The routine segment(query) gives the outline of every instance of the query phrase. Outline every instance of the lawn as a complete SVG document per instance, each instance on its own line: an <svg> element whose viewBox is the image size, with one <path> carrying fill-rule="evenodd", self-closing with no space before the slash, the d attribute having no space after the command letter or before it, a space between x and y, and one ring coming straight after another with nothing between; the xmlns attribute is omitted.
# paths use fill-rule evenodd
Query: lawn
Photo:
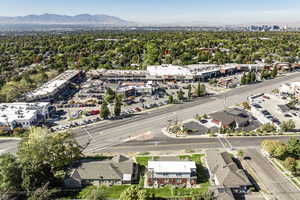
<svg viewBox="0 0 300 200"><path fill-rule="evenodd" d="M147 189L150 193L155 194L155 197L158 198L164 198L181 197L192 197L193 194L201 194L208 191L208 188L174 188L170 186L164 186L166 187L151 189Z"/></svg>
<svg viewBox="0 0 300 200"><path fill-rule="evenodd" d="M191 155L181 155L178 157L182 160L191 160L196 162L197 164L201 164L202 162L201 160L203 156L206 156L203 154L193 154Z"/></svg>
<svg viewBox="0 0 300 200"><path fill-rule="evenodd" d="M114 186L107 187L109 186L103 186L104 189L105 187L105 196L109 199L119 199L121 193L129 187L131 186L127 185L114 185ZM97 188L97 186L89 186L82 189L77 198L80 199L84 199L85 196L92 190Z"/></svg>
<svg viewBox="0 0 300 200"><path fill-rule="evenodd" d="M154 194L156 198L162 198L181 197L190 197L194 194L201 194L208 191L208 187L196 188L174 188L171 186L164 186L166 187L158 188L148 188L147 190L150 194ZM126 190L126 189L131 186L127 185L114 185L114 186L107 187L109 186L103 186L104 189L105 187L105 196L109 199L119 199L120 196L122 192ZM84 199L87 194L92 190L97 188L97 186L88 186L81 190L79 194L78 194L76 198L79 199Z"/></svg>
<svg viewBox="0 0 300 200"><path fill-rule="evenodd" d="M160 158L157 156L137 156L136 159L136 161L140 166L147 167L148 163L148 161L154 159L152 160L156 160Z"/></svg>

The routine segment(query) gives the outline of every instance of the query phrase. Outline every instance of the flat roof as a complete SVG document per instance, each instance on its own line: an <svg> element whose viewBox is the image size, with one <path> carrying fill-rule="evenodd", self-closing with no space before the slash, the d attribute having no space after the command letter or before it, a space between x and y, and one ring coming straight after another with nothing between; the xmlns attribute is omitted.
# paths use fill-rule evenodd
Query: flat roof
<svg viewBox="0 0 300 200"><path fill-rule="evenodd" d="M192 76L192 74L190 70L186 68L180 66L174 65L159 65L157 66L149 66L148 65L147 70L150 76Z"/></svg>
<svg viewBox="0 0 300 200"><path fill-rule="evenodd" d="M157 173L190 173L191 171L191 169L196 169L196 165L194 161L148 161L148 169L152 169Z"/></svg>
<svg viewBox="0 0 300 200"><path fill-rule="evenodd" d="M0 122L4 122L5 123L9 122L10 123L13 121L22 121L29 120L36 116L37 112L40 111L44 110L46 108L51 104L47 102L41 102L39 103L1 103L0 106Z"/></svg>

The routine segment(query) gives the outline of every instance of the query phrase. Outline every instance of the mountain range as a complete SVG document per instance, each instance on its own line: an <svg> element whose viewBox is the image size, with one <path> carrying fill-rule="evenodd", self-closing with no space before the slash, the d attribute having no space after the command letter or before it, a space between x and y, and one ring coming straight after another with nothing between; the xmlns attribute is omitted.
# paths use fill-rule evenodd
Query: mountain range
<svg viewBox="0 0 300 200"><path fill-rule="evenodd" d="M29 15L25 16L7 17L1 17L0 15L0 24L18 24L41 25L86 25L109 26L125 26L132 25L135 23L127 21L117 17L106 15L98 15L82 14L74 16L63 15L51 14L43 14L41 15Z"/></svg>

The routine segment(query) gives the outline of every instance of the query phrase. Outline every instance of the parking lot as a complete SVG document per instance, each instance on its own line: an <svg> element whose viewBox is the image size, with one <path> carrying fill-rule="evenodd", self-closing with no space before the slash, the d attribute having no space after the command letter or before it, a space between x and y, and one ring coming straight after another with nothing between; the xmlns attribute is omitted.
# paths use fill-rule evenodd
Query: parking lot
<svg viewBox="0 0 300 200"><path fill-rule="evenodd" d="M277 95L271 94L264 94L259 97L255 98L255 99L251 104L251 111L255 117L257 117L261 122L266 123L270 123L274 124L279 128L281 124L283 121L287 121L291 119L295 122L296 129L300 129L300 114L298 105L296 105L294 109L290 109L287 105L291 100L289 97L285 97L278 94Z"/></svg>

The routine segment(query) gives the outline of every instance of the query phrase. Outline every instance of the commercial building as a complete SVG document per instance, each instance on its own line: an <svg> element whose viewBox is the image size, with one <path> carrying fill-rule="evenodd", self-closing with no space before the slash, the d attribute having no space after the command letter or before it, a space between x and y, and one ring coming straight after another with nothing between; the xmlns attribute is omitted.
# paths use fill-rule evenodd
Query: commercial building
<svg viewBox="0 0 300 200"><path fill-rule="evenodd" d="M211 64L196 64L192 65L188 65L187 67L195 77L196 80L206 81L211 78L215 78L220 76L221 75L220 71L220 67L219 65Z"/></svg>
<svg viewBox="0 0 300 200"><path fill-rule="evenodd" d="M300 82L294 82L290 83L282 84L279 88L279 93L283 95L285 94L289 95L293 95L298 99L300 100Z"/></svg>
<svg viewBox="0 0 300 200"><path fill-rule="evenodd" d="M194 76L188 68L183 67L175 65L160 65L158 66L148 66L147 69L148 75L147 73L147 78L148 80L159 81L170 81L175 80L186 81L190 81L194 80Z"/></svg>
<svg viewBox="0 0 300 200"><path fill-rule="evenodd" d="M123 81L142 81L146 80L146 77L147 71L143 70L112 70L100 69L98 70L91 70L87 72L87 76L93 79L97 79L102 80L114 82Z"/></svg>
<svg viewBox="0 0 300 200"><path fill-rule="evenodd" d="M44 122L44 120L48 118L50 110L50 103L44 102L40 102L42 103L1 103L0 106L0 129L5 130L12 130L17 127L26 128L37 125L42 122Z"/></svg>
<svg viewBox="0 0 300 200"><path fill-rule="evenodd" d="M26 97L28 101L49 101L54 97L61 91L70 83L78 78L83 74L80 70L68 70L61 74L60 75L44 84L35 90L27 94Z"/></svg>
<svg viewBox="0 0 300 200"><path fill-rule="evenodd" d="M146 176L147 185L151 187L159 187L168 184L175 185L179 185L187 187L191 187L197 183L197 180L196 165L194 161L148 161L147 171Z"/></svg>

